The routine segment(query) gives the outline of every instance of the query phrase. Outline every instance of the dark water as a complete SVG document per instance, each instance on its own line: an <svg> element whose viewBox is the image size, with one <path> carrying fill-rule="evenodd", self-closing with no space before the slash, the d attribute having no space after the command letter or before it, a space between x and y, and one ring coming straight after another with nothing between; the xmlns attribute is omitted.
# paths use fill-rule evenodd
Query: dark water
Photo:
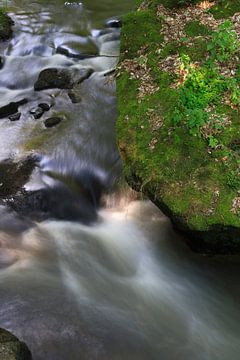
<svg viewBox="0 0 240 360"><path fill-rule="evenodd" d="M211 259L192 254L185 246L179 236L174 233L168 220L151 203L142 200L124 185L116 185L121 173L121 164L115 138L115 123L117 112L114 77L104 75L116 66L119 47L119 29L111 29L106 35L105 21L129 11L134 1L117 2L110 0L100 1L83 1L82 6L74 7L64 6L64 1L8 2L15 21L14 38L2 47L1 52L4 56L4 66L0 73L0 105L27 97L28 103L21 107L22 116L20 121L12 123L7 119L0 120L0 160L12 157L17 160L28 155L37 154L41 162L26 186L26 190L48 189L50 195L62 184L70 191L54 193L58 209L63 206L65 219L77 202L83 213L87 212L87 207L102 194L101 205L97 211L97 218L90 226L84 225L80 216L79 221L54 220L35 223L32 227L1 206L0 259L0 326L8 329L27 342L36 360L136 360L238 360L240 356L240 301L239 266L237 262ZM37 93L33 91L33 85L42 69L50 67L79 68L93 67L94 74L79 87L80 104L72 104L66 90L47 90ZM28 111L40 102L53 103L52 109L36 122ZM63 117L62 123L55 128L45 129L43 123L46 118L57 113ZM80 60L57 53L60 46L75 55L94 54L98 56ZM76 183L89 188L87 199L77 198Z"/></svg>

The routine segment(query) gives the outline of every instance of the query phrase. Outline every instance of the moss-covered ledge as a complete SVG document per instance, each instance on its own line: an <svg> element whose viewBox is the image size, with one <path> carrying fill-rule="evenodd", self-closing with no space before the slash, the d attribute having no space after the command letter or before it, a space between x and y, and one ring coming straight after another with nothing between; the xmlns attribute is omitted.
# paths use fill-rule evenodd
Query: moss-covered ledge
<svg viewBox="0 0 240 360"><path fill-rule="evenodd" d="M229 254L240 253L240 139L239 92L240 70L239 64L240 48L228 49L233 54L222 53L217 49L211 49L208 44L215 41L217 31L221 36L225 31L224 27L232 26L229 31L230 40L239 39L240 2L236 0L221 0L213 2L189 1L185 7L173 8L177 1L165 0L152 0L137 4L138 10L124 17L121 39L121 57L117 79L117 88L119 115L117 125L117 135L119 148L122 156L125 177L131 186L147 195L172 221L176 229L186 234L186 238L191 248L202 253ZM204 92L196 98L192 92L190 99L194 105L193 109L187 108L186 101L189 97L188 91L195 86L197 80L198 93ZM197 102L197 113L195 104L200 98L205 107L203 112L201 106ZM220 58L211 60L212 55ZM232 24L225 23L227 18ZM179 0L179 6L185 2Z"/></svg>

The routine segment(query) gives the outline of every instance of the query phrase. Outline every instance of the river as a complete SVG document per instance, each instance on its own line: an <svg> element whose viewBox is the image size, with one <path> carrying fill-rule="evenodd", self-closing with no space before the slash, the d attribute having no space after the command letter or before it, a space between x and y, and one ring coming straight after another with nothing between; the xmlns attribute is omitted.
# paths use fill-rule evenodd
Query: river
<svg viewBox="0 0 240 360"><path fill-rule="evenodd" d="M19 121L0 120L0 160L13 158L17 161L34 153L40 162L25 187L28 192L48 188L48 195L54 194L54 205L60 210L48 219L40 222L32 219L28 213L23 218L1 206L0 211L0 326L11 331L28 344L35 360L238 360L240 356L240 301L239 262L233 259L211 258L191 253L180 236L174 232L168 219L151 203L129 189L121 178L121 163L115 137L115 123L117 115L115 80L110 72L117 65L119 49L119 28L106 28L106 22L131 10L135 1L87 0L74 5L61 1L35 1L15 0L7 3L15 23L13 39L9 42L1 45L1 53L4 57L4 65L0 72L0 105L27 98L28 102L20 107L21 117ZM50 67L82 69L89 66L94 70L93 74L79 86L77 95L79 102L71 101L68 91L53 89L35 92L33 86L42 70ZM36 121L29 112L41 102L51 104L51 109ZM57 126L48 130L44 126L44 119L61 114L63 121Z"/></svg>

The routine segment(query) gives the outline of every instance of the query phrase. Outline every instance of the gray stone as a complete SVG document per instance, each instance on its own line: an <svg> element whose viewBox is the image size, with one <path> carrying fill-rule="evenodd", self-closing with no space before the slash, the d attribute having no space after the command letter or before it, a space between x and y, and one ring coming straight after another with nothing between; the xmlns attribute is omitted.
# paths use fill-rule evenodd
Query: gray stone
<svg viewBox="0 0 240 360"><path fill-rule="evenodd" d="M71 99L72 103L77 104L75 103L80 103L82 101L82 97L81 96L78 92L77 89L73 88L75 89L70 90L68 93L69 98Z"/></svg>
<svg viewBox="0 0 240 360"><path fill-rule="evenodd" d="M3 360L32 360L32 356L30 351L25 343L20 341L20 340L9 332L3 329L0 329L0 359Z"/></svg>
<svg viewBox="0 0 240 360"><path fill-rule="evenodd" d="M55 126L59 124L62 120L60 117L52 117L50 118L49 118L44 121L45 127L50 128Z"/></svg>

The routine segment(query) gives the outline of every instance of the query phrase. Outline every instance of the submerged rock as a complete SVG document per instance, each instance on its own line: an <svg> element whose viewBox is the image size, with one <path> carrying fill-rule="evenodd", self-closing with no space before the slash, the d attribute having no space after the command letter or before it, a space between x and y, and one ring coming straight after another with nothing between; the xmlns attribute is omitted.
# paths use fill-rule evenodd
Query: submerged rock
<svg viewBox="0 0 240 360"><path fill-rule="evenodd" d="M94 69L88 68L76 69L51 68L43 70L40 74L37 81L34 86L34 89L37 91L53 88L67 89L71 89L75 83L80 83L87 79L92 73Z"/></svg>
<svg viewBox="0 0 240 360"><path fill-rule="evenodd" d="M30 351L25 343L20 341L20 340L8 331L3 329L0 329L0 359L3 360L32 360L32 356Z"/></svg>
<svg viewBox="0 0 240 360"><path fill-rule="evenodd" d="M59 124L62 120L60 117L52 117L50 118L49 118L44 121L45 127L50 128L55 126Z"/></svg>

